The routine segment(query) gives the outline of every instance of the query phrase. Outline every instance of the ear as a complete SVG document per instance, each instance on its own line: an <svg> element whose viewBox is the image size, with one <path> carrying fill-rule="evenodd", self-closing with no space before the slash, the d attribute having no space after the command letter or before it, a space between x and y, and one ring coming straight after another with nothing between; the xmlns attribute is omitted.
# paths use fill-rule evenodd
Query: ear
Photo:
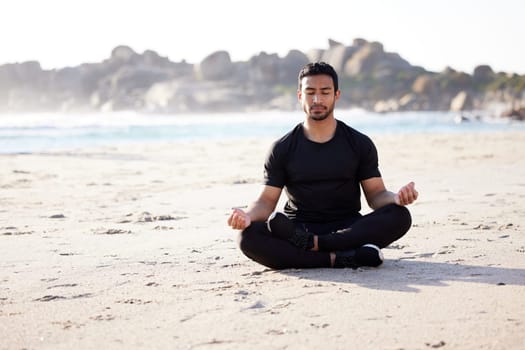
<svg viewBox="0 0 525 350"><path fill-rule="evenodd" d="M297 90L297 97L300 102L302 98L302 92L301 90Z"/></svg>
<svg viewBox="0 0 525 350"><path fill-rule="evenodd" d="M339 99L340 95L340 90L337 90L335 93L335 100L337 101Z"/></svg>

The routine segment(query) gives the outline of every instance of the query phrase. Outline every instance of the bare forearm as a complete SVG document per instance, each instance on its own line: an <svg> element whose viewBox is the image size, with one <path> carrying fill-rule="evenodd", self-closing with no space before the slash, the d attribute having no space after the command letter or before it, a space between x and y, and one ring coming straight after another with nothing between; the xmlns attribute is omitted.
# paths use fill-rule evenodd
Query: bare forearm
<svg viewBox="0 0 525 350"><path fill-rule="evenodd" d="M232 208L232 212L227 221L229 226L233 227L231 228L242 230L250 226L252 222L259 221L266 221L276 206L261 200L259 200L251 204L244 212L241 208L236 207Z"/></svg>
<svg viewBox="0 0 525 350"><path fill-rule="evenodd" d="M257 221L266 221L270 215L275 209L276 206L261 200L258 200L249 205L246 212L249 216L252 222Z"/></svg>
<svg viewBox="0 0 525 350"><path fill-rule="evenodd" d="M374 210L389 204L396 204L401 206L405 206L410 204L414 202L418 198L419 194L415 187L414 182L411 182L404 186L396 193L385 190L379 192L370 199L368 201L369 206Z"/></svg>
<svg viewBox="0 0 525 350"><path fill-rule="evenodd" d="M392 192L386 190L377 194L372 198L368 201L369 206L374 210L382 207L386 205L396 203L396 194Z"/></svg>
<svg viewBox="0 0 525 350"><path fill-rule="evenodd" d="M233 208L233 210L227 221L232 228L242 230L250 226L252 222L259 221L266 221L272 212L274 211L280 197L282 189L277 187L269 186L264 186L261 193L256 201L249 205L247 209L243 210L240 208Z"/></svg>

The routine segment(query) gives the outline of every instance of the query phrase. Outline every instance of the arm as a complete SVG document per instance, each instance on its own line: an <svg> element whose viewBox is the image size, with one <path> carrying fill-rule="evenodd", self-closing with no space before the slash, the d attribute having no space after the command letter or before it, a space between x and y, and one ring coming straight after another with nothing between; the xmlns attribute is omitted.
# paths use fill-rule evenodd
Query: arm
<svg viewBox="0 0 525 350"><path fill-rule="evenodd" d="M246 212L240 209L235 208L228 219L228 225L235 229L244 229L249 226L250 226L251 222L258 221L265 221L275 209L282 191L281 188L266 185L263 188L257 200L250 205L247 209Z"/></svg>
<svg viewBox="0 0 525 350"><path fill-rule="evenodd" d="M411 182L403 187L396 193L391 192L386 190L384 183L381 177L374 177L362 181L361 184L369 206L374 210L386 205L395 203L395 204L404 206L412 203L418 198L418 192L416 191L414 182Z"/></svg>

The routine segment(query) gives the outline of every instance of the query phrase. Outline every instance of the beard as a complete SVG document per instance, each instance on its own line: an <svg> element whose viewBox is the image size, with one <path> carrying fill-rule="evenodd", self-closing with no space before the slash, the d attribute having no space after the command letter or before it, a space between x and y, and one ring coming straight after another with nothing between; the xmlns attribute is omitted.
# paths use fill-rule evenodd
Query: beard
<svg viewBox="0 0 525 350"><path fill-rule="evenodd" d="M328 107L324 107L322 111L319 109L313 112L312 111L312 107L307 110L308 111L304 110L309 118L316 121L320 121L324 120L330 116L333 113L335 104L332 104L332 105ZM314 106L317 108L320 106Z"/></svg>

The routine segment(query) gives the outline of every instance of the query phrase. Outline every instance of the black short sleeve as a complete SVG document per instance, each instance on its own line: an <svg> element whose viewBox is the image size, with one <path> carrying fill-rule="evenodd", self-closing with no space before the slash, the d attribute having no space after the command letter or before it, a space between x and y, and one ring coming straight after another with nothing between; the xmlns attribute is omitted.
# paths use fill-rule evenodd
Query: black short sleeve
<svg viewBox="0 0 525 350"><path fill-rule="evenodd" d="M278 146L278 142L275 142L270 149L267 155L264 166L264 184L267 185L282 188L286 185L286 176L284 162L284 154Z"/></svg>
<svg viewBox="0 0 525 350"><path fill-rule="evenodd" d="M360 160L357 173L357 177L358 181L360 181L375 177L379 177L381 176L380 172L378 168L378 155L377 150L373 142L368 137L363 135L361 141L362 144L360 148Z"/></svg>

